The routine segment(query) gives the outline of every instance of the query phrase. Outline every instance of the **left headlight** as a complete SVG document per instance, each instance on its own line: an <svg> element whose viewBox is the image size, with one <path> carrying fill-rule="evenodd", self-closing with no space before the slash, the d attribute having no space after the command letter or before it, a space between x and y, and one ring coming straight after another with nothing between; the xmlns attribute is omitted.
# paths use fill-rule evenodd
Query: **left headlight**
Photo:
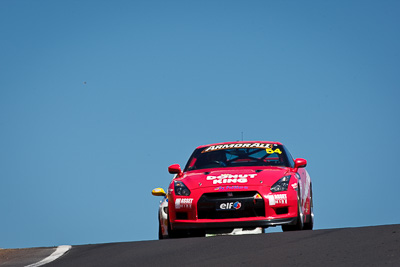
<svg viewBox="0 0 400 267"><path fill-rule="evenodd" d="M286 191L288 188L289 183L290 179L291 176L289 175L287 176L285 176L280 179L275 183L274 184L271 188L271 192L275 192Z"/></svg>
<svg viewBox="0 0 400 267"><path fill-rule="evenodd" d="M174 183L174 187L175 195L184 196L188 196L192 193L190 191L184 183L180 181L175 181Z"/></svg>

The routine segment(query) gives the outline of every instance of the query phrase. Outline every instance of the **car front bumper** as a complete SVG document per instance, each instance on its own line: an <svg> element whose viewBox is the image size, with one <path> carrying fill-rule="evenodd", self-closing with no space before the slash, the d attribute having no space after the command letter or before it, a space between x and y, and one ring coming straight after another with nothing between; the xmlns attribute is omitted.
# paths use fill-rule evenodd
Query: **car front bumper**
<svg viewBox="0 0 400 267"><path fill-rule="evenodd" d="M292 218L272 219L265 219L259 220L261 219L243 220L239 221L225 220L215 220L211 222L208 220L199 220L191 222L186 220L176 220L173 225L173 229L206 229L231 228L248 228L261 227L265 228L270 226L274 226L286 224L295 224L297 221L297 217Z"/></svg>

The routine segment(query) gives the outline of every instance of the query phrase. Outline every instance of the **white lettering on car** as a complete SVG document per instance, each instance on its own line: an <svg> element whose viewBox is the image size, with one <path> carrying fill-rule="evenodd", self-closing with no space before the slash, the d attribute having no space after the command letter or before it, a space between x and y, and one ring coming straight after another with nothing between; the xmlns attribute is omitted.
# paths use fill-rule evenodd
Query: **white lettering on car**
<svg viewBox="0 0 400 267"><path fill-rule="evenodd" d="M222 203L219 205L219 209L224 210L236 210L240 209L242 205L241 202L237 201L235 202Z"/></svg>
<svg viewBox="0 0 400 267"><path fill-rule="evenodd" d="M191 208L192 206L193 198L177 198L175 201L175 209L187 208Z"/></svg>
<svg viewBox="0 0 400 267"><path fill-rule="evenodd" d="M259 148L270 149L272 148L272 144L266 143L235 143L233 144L229 144L212 146L208 147L204 150L203 149L202 153L207 152L224 149L239 148Z"/></svg>
<svg viewBox="0 0 400 267"><path fill-rule="evenodd" d="M249 178L253 179L254 178L258 175L256 174L222 174L218 176L207 176L206 179L211 181L212 179L213 183L214 184L219 184L238 183L247 183Z"/></svg>
<svg viewBox="0 0 400 267"><path fill-rule="evenodd" d="M269 205L272 206L279 204L287 204L287 194L275 194L273 195L268 195L267 197L269 200Z"/></svg>

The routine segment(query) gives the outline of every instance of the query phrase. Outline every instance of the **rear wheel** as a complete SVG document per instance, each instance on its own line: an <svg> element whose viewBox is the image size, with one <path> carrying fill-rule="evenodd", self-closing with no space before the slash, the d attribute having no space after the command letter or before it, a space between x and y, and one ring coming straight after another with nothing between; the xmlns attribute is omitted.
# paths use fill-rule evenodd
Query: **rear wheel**
<svg viewBox="0 0 400 267"><path fill-rule="evenodd" d="M312 230L313 228L314 221L313 204L312 192L312 188L310 185L310 215L307 215L307 219L308 219L306 223L304 223L304 230Z"/></svg>
<svg viewBox="0 0 400 267"><path fill-rule="evenodd" d="M282 229L284 232L289 231L293 231L302 230L304 227L304 215L301 207L300 188L299 186L298 189L298 193L297 198L298 206L298 214L296 224L292 225L287 225L289 224L283 225L282 224Z"/></svg>

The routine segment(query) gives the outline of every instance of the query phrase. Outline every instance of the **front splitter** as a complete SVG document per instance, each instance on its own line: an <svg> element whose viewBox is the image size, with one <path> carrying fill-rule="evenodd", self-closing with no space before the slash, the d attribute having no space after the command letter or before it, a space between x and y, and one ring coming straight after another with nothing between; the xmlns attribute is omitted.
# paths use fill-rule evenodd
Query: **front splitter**
<svg viewBox="0 0 400 267"><path fill-rule="evenodd" d="M297 221L297 217L292 218L277 219L267 220L263 220L243 221L239 221L217 222L183 222L180 220L175 222L171 225L173 229L207 229L230 228L250 228L261 227L265 228L266 227L287 224L295 224Z"/></svg>

